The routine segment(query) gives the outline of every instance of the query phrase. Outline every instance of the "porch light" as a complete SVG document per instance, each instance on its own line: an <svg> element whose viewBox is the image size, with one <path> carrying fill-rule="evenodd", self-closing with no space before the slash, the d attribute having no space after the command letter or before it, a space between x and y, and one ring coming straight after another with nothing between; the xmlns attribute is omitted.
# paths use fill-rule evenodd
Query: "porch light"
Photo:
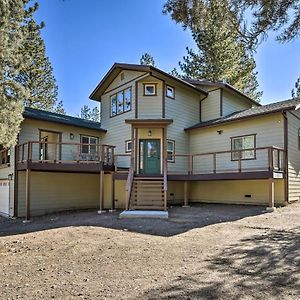
<svg viewBox="0 0 300 300"><path fill-rule="evenodd" d="M152 131L150 130L148 130L148 136L151 137L152 135Z"/></svg>
<svg viewBox="0 0 300 300"><path fill-rule="evenodd" d="M73 140L74 138L74 134L72 133L70 133L70 140Z"/></svg>
<svg viewBox="0 0 300 300"><path fill-rule="evenodd" d="M217 132L220 136L223 132L223 130L218 130Z"/></svg>

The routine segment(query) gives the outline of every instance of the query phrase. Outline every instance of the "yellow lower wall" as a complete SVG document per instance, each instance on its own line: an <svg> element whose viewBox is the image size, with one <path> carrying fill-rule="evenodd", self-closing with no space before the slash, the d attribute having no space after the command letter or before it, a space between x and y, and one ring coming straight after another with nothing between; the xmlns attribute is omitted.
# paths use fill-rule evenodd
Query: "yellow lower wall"
<svg viewBox="0 0 300 300"><path fill-rule="evenodd" d="M31 172L31 215L40 215L65 210L91 208L99 209L99 189L100 183L98 174L86 174L64 173ZM19 172L18 212L18 216L21 217L25 215L25 172ZM112 197L112 190L111 186L112 182L112 175L108 174L104 174L104 209L111 209Z"/></svg>
<svg viewBox="0 0 300 300"><path fill-rule="evenodd" d="M126 187L126 180L116 180L115 183L115 208L118 209L125 209L126 193L125 189Z"/></svg>
<svg viewBox="0 0 300 300"><path fill-rule="evenodd" d="M225 203L232 204L245 204L264 205L268 205L269 193L269 189L268 180L230 180L226 181L221 181L191 182L189 197L191 202ZM284 205L284 180L277 179L279 180L275 180L275 205ZM251 198L244 197L251 194Z"/></svg>

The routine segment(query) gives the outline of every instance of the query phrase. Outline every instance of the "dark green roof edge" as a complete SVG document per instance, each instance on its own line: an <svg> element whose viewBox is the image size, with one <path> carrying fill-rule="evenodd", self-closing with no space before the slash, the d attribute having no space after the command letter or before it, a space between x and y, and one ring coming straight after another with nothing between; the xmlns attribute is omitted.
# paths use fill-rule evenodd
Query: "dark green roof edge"
<svg viewBox="0 0 300 300"><path fill-rule="evenodd" d="M67 115L64 115L47 111L43 110L26 107L24 111L23 116L24 118L41 120L46 121L58 123L72 126L90 129L98 130L102 132L106 132L108 131L102 128L101 129L101 124L98 122L82 119L80 118Z"/></svg>

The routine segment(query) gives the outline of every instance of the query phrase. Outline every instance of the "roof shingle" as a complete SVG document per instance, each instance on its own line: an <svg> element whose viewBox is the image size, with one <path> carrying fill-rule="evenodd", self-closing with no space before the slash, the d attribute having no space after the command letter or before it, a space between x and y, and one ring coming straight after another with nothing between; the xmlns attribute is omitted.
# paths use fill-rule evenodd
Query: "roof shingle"
<svg viewBox="0 0 300 300"><path fill-rule="evenodd" d="M184 130L189 130L217 125L223 123L236 121L242 119L273 113L295 109L300 103L300 98L293 99L277 102L265 105L256 107L249 109L233 113L224 117L203 122L198 123L195 125L187 128Z"/></svg>
<svg viewBox="0 0 300 300"><path fill-rule="evenodd" d="M74 126L79 127L99 130L106 133L106 129L101 128L101 124L98 122L83 119L66 115L64 115L60 114L32 108L26 107L24 112L23 114L24 118L29 118L41 120Z"/></svg>

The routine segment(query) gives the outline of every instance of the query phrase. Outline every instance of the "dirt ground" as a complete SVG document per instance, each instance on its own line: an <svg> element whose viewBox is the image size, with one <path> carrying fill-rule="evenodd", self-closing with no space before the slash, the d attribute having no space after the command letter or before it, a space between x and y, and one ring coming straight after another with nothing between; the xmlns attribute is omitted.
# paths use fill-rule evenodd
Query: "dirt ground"
<svg viewBox="0 0 300 300"><path fill-rule="evenodd" d="M189 299L300 299L300 204L294 204L284 208L280 208L274 213L265 213L263 207L220 205L198 205L187 208L175 207L171 209L169 220L158 220L118 219L118 213L108 213L98 216L95 211L82 211L56 214L33 218L31 223L24 224L21 220L8 220L0 217L0 299Z"/></svg>

